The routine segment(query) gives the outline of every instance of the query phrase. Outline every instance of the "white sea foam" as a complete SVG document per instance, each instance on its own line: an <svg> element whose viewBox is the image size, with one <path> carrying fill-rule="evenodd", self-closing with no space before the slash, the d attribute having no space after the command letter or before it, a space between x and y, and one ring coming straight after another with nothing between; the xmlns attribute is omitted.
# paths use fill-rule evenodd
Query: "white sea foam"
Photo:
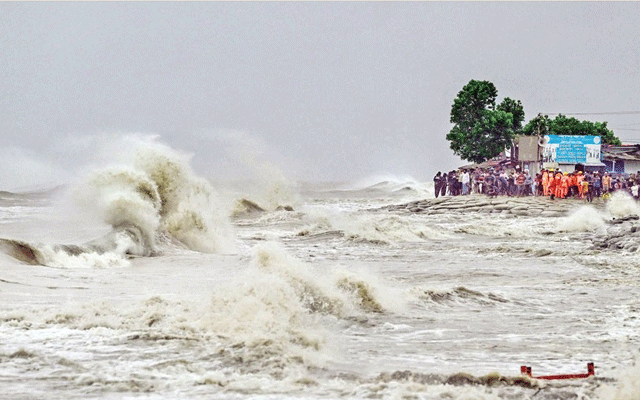
<svg viewBox="0 0 640 400"><path fill-rule="evenodd" d="M317 352L325 346L328 332L316 319L322 316L310 314L309 304L313 304L317 293L312 293L311 282L297 281L280 271L271 271L283 266L272 258L277 256L270 252L268 256L259 251L248 269L227 285L217 287L209 309L201 321L202 328L222 337L238 349L246 363L251 363L261 358L280 357L286 354L287 358L299 357L313 364L323 357ZM254 265L259 262L262 266Z"/></svg>
<svg viewBox="0 0 640 400"><path fill-rule="evenodd" d="M267 210L274 210L280 207L290 206L295 208L301 203L298 184L284 173L285 168L265 158L265 153L274 152L274 149L258 137L245 132L233 130L226 130L215 133L215 138L224 147L227 154L227 161L231 163L234 173L240 173L245 184L240 191L240 195ZM220 179L225 177L216 177Z"/></svg>
<svg viewBox="0 0 640 400"><path fill-rule="evenodd" d="M124 258L139 250L139 235L117 237L119 230L94 246L114 249L104 254L85 252L79 257L64 251L57 265L27 265L0 253L0 361L7 376L4 392L30 397L78 398L169 397L178 392L192 398L310 398L343 397L487 399L569 398L628 400L637 398L637 367L626 368L638 329L636 291L638 284L637 256L612 249L588 249L590 235L570 234L554 226L556 218L451 213L406 215L365 209L369 201L388 202L388 194L322 192L294 212L267 212L238 221L239 255L223 255L189 251L179 244L166 251L176 240L164 227L166 216L150 197L122 185L123 174L158 185L143 168L123 159L114 169L102 168L98 172L114 171L104 183L103 198L150 201L140 209L159 214L154 245L161 250L157 257ZM517 374L520 363L531 363L538 373L580 372L586 360L596 362L596 378L531 387ZM490 383L480 383L479 375L498 370L507 380L498 376ZM72 236L83 242L96 236L72 227ZM424 240L420 233L425 226L438 232L434 240ZM307 224L316 238L295 237ZM116 225L138 217L133 213L111 220ZM458 240L438 240L440 232Z"/></svg>
<svg viewBox="0 0 640 400"><path fill-rule="evenodd" d="M134 252L130 249L136 248L140 244L134 243L127 235L118 235L116 246L112 251L101 253L90 250L76 254L71 254L65 251L49 245L44 245L39 248L41 258L40 262L45 265L60 268L121 268L130 266L130 263L125 254Z"/></svg>
<svg viewBox="0 0 640 400"><path fill-rule="evenodd" d="M621 371L616 374L617 378L614 382L604 384L596 389L596 398L599 400L637 400L640 396L640 380L638 380L638 376L640 376L640 363L636 362L640 356L636 355L634 364L627 367L623 367Z"/></svg>
<svg viewBox="0 0 640 400"><path fill-rule="evenodd" d="M598 210L591 206L585 205L571 212L568 216L559 218L557 222L557 227L559 231L570 232L581 232L598 230L606 228L605 216Z"/></svg>
<svg viewBox="0 0 640 400"><path fill-rule="evenodd" d="M430 239L443 239L452 237L452 235L448 234L437 227L431 226L424 221L412 221L407 218L395 215L384 216L380 218L380 216L367 215L349 216L343 215L340 217L336 217L332 222L332 226L336 229L344 231L346 235L352 238L376 242L383 242L387 243L400 242L418 242Z"/></svg>
<svg viewBox="0 0 640 400"><path fill-rule="evenodd" d="M391 244L399 242L421 242L427 240L440 240L455 237L453 233L449 232L421 217L401 215L368 213L359 213L317 208L305 209L306 214L304 219L307 224L303 231L307 233L320 233L328 231L340 231L348 239Z"/></svg>
<svg viewBox="0 0 640 400"><path fill-rule="evenodd" d="M127 223L141 228L148 242L153 246L155 234L160 225L160 214L161 202L157 184L145 174L127 167L120 166L105 170L92 172L87 179L87 183L75 188L75 198L79 205L88 210L92 210L106 223L115 228Z"/></svg>
<svg viewBox="0 0 640 400"><path fill-rule="evenodd" d="M286 178L280 169L274 165L270 164L263 164L260 170L258 188L260 191L256 194L259 204L263 204L268 210L274 210L279 207L289 206L294 207L298 206L300 202L299 190L296 183Z"/></svg>
<svg viewBox="0 0 640 400"><path fill-rule="evenodd" d="M536 217L520 217L500 215L501 216L493 216L481 214L475 214L464 217L464 221L462 224L459 216L453 215L447 219L447 223L442 225L454 232L500 238L508 237L521 238L527 238L539 236L543 232L548 229L548 222Z"/></svg>
<svg viewBox="0 0 640 400"><path fill-rule="evenodd" d="M115 228L129 224L141 228L146 242L154 249L156 235L160 231L166 231L192 249L207 252L222 252L234 250L232 229L227 217L229 211L222 208L222 203L209 183L194 174L189 165L189 157L157 142L155 137L147 138L133 136L123 138L124 151L113 156L121 162L108 167L99 169L90 173L83 184L78 185L74 192L78 204L97 213L104 221Z"/></svg>
<svg viewBox="0 0 640 400"><path fill-rule="evenodd" d="M254 247L249 267L238 278L238 282L219 287L213 297L213 303L207 320L213 331L252 346L269 341L275 342L282 346L319 350L326 345L328 331L321 327L320 319L329 317L346 318L358 315L398 308L398 297L392 295L397 292L392 290L370 274L363 275L345 271L338 267L329 267L319 271L290 255L276 242L267 242Z"/></svg>
<svg viewBox="0 0 640 400"><path fill-rule="evenodd" d="M632 215L636 215L640 216L640 206L636 200L631 196L627 193L621 190L615 191L607 203L606 208L608 213L615 217L624 217Z"/></svg>
<svg viewBox="0 0 640 400"><path fill-rule="evenodd" d="M607 203L604 211L599 211L594 207L589 205L585 205L573 211L567 216L558 219L557 225L558 231L569 232L579 232L596 231L605 229L607 220L613 218L625 217L635 215L640 215L640 205L629 195L622 191L617 191L611 197Z"/></svg>

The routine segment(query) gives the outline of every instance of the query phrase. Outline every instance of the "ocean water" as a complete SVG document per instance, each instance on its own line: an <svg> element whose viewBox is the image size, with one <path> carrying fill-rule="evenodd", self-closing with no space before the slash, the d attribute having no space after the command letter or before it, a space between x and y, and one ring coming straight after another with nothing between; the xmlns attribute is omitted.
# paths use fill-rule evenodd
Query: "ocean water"
<svg viewBox="0 0 640 400"><path fill-rule="evenodd" d="M619 195L606 206L579 204L562 218L455 212L428 214L387 211L382 207L433 197L433 185L404 177L385 176L351 183L210 182L191 171L188 158L157 142L135 146L115 164L94 169L75 183L44 191L0 194L0 399L491 399L640 399L638 356L640 323L640 255L633 250L596 248L593 241L610 235L612 218L639 214L635 202ZM586 379L547 381L522 377L519 366L532 366L533 376L586 372L588 362L594 362L596 375Z"/></svg>

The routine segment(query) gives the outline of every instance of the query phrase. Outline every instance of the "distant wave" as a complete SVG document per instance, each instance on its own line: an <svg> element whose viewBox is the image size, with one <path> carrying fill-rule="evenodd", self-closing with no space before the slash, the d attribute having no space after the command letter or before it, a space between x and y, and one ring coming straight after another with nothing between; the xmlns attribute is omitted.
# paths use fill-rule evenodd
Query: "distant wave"
<svg viewBox="0 0 640 400"><path fill-rule="evenodd" d="M61 186L57 186L49 189L33 191L21 192L0 191L0 206L13 205L17 204L24 201L29 202L35 200L37 201L50 199L51 195L60 192L65 187Z"/></svg>
<svg viewBox="0 0 640 400"><path fill-rule="evenodd" d="M491 293L486 294L461 286L454 289L442 291L436 290L426 290L418 294L419 298L426 302L442 304L449 303L471 302L483 305L493 305L499 303L506 303L509 301L498 295Z"/></svg>
<svg viewBox="0 0 640 400"><path fill-rule="evenodd" d="M243 198L235 202L235 207L232 211L231 216L236 217L260 214L267 212L267 210L255 202L244 198ZM293 207L289 205L279 205L272 211L294 211Z"/></svg>
<svg viewBox="0 0 640 400"><path fill-rule="evenodd" d="M454 233L447 231L436 225L419 220L414 221L401 215L366 213L364 214L317 214L312 224L308 225L298 232L298 236L307 240L343 238L352 242L366 243L376 245L385 245L402 242L418 242L448 239L456 237Z"/></svg>
<svg viewBox="0 0 640 400"><path fill-rule="evenodd" d="M342 190L355 191L376 191L390 193L414 191L426 195L433 195L433 182L421 182L408 175L378 174L360 180L344 186Z"/></svg>
<svg viewBox="0 0 640 400"><path fill-rule="evenodd" d="M59 192L66 187L63 185L58 185L53 187L36 190L20 191L16 191L14 192L10 191L0 190L0 197L24 197L43 196L47 196L53 194L51 193Z"/></svg>

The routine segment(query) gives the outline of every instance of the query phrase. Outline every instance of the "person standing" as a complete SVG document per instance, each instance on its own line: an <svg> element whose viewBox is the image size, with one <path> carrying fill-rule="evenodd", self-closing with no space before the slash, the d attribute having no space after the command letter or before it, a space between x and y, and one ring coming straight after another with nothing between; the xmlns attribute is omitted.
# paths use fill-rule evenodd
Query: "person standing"
<svg viewBox="0 0 640 400"><path fill-rule="evenodd" d="M576 179L577 185L578 195L580 199L584 199L584 187L583 183L584 179L584 176L582 171L578 171Z"/></svg>
<svg viewBox="0 0 640 400"><path fill-rule="evenodd" d="M535 179L535 188L536 186L535 196L543 196L544 191L544 187L542 181L542 173L537 173ZM547 178L547 186L548 184L548 176Z"/></svg>
<svg viewBox="0 0 640 400"><path fill-rule="evenodd" d="M563 196L564 192L562 182L563 178L563 174L559 169L555 174L554 182L555 186L555 197L559 199L563 199L564 197Z"/></svg>
<svg viewBox="0 0 640 400"><path fill-rule="evenodd" d="M483 177L481 171L478 169L474 169L472 176L471 174L472 184L472 192L477 194L482 192L481 191L481 186Z"/></svg>
<svg viewBox="0 0 640 400"><path fill-rule="evenodd" d="M448 183L448 175L446 172L442 175L441 182L441 189L440 196L445 196L446 194Z"/></svg>
<svg viewBox="0 0 640 400"><path fill-rule="evenodd" d="M455 171L450 171L448 175L447 181L448 183L448 192L450 196L455 196L457 195L456 190L458 179L456 174Z"/></svg>
<svg viewBox="0 0 640 400"><path fill-rule="evenodd" d="M439 194L441 190L442 180L442 176L440 171L438 171L436 175L435 175L433 179L434 183L434 190L435 198L438 198Z"/></svg>
<svg viewBox="0 0 640 400"><path fill-rule="evenodd" d="M508 181L508 176L505 169L501 169L499 173L498 178L499 181L501 186L500 191L504 194L508 194L508 187L509 189Z"/></svg>
<svg viewBox="0 0 640 400"><path fill-rule="evenodd" d="M469 195L470 177L468 170L464 169L462 174L460 180L462 184L462 195Z"/></svg>
<svg viewBox="0 0 640 400"><path fill-rule="evenodd" d="M556 181L552 173L550 171L549 176L548 193L549 197L553 200L555 197L555 187Z"/></svg>
<svg viewBox="0 0 640 400"><path fill-rule="evenodd" d="M490 196L494 196L497 194L496 179L497 179L494 174L493 171L489 171L484 178L484 180L482 185L482 189L483 193Z"/></svg>
<svg viewBox="0 0 640 400"><path fill-rule="evenodd" d="M516 194L519 198L523 195L524 191L524 185L526 180L525 176L523 172L520 172L515 179L515 183L517 190Z"/></svg>
<svg viewBox="0 0 640 400"><path fill-rule="evenodd" d="M570 178L567 171L562 176L562 198L566 198L568 196L570 184Z"/></svg>
<svg viewBox="0 0 640 400"><path fill-rule="evenodd" d="M545 169L542 171L542 175L541 182L543 190L543 194L544 196L548 196L549 194L550 178L553 179L551 175L550 177L550 172Z"/></svg>
<svg viewBox="0 0 640 400"><path fill-rule="evenodd" d="M523 194L528 195L535 196L535 182L534 178L530 175L529 169L525 169L525 193Z"/></svg>
<svg viewBox="0 0 640 400"><path fill-rule="evenodd" d="M603 177L602 178L602 187L604 192L608 192L611 188L612 179L611 175L607 172L605 172Z"/></svg>
<svg viewBox="0 0 640 400"><path fill-rule="evenodd" d="M593 189L593 178L591 174L587 172L585 172L583 182L583 193L585 198L587 202L591 202L592 201Z"/></svg>
<svg viewBox="0 0 640 400"><path fill-rule="evenodd" d="M597 171L594 174L592 183L593 189L593 196L596 197L600 197L602 194L602 184L601 177Z"/></svg>

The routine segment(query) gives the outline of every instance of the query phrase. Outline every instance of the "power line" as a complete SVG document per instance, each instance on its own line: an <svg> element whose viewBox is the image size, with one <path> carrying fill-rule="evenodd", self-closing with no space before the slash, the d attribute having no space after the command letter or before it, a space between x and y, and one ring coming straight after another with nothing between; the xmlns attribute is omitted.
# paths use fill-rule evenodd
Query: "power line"
<svg viewBox="0 0 640 400"><path fill-rule="evenodd" d="M640 111L616 111L612 112L604 112L582 113L541 113L539 114L552 115L560 115L558 114L567 115L629 115L640 114Z"/></svg>

